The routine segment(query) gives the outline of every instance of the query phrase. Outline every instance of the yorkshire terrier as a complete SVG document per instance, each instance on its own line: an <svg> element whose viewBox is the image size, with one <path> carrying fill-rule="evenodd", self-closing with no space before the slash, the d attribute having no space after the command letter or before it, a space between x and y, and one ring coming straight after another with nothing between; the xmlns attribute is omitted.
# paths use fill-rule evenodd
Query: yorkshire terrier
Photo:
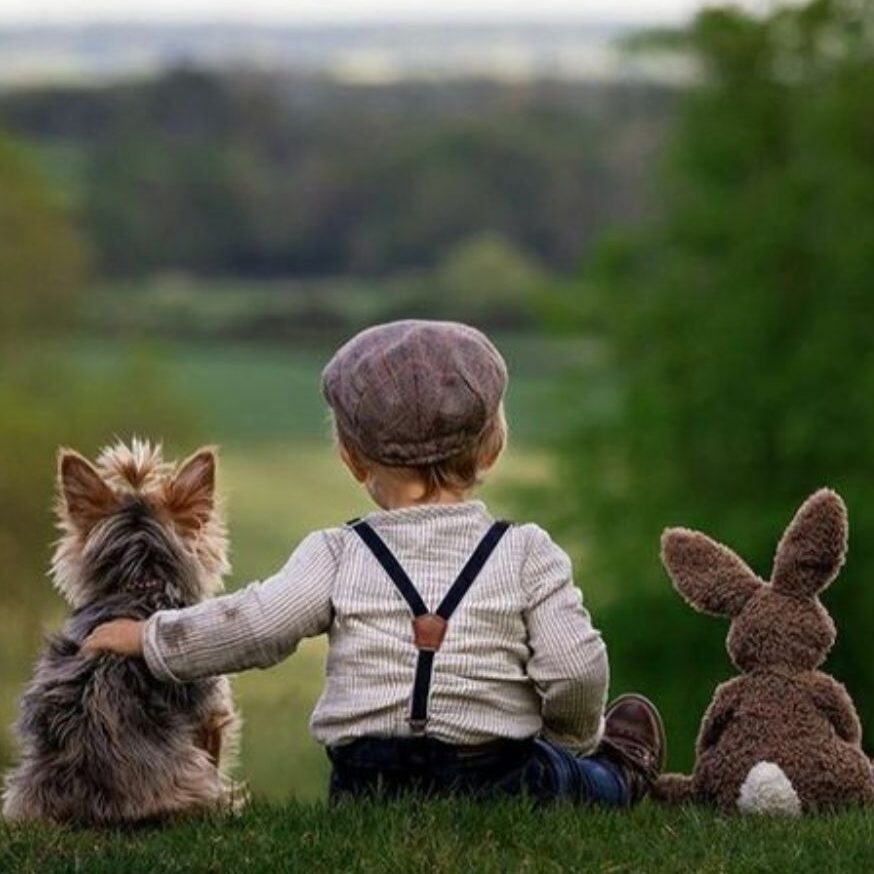
<svg viewBox="0 0 874 874"><path fill-rule="evenodd" d="M142 660L108 654L84 655L80 644L97 625L118 618L145 619L158 610L180 608L200 601L222 588L222 576L229 570L225 527L215 493L216 455L205 447L179 465L164 462L160 448L136 439L128 446L121 443L104 450L94 466L78 453L62 449L59 458L57 515L60 532L51 567L54 584L73 609L61 631L49 639L22 700L16 730L21 751L20 764L5 777L2 815L9 820L42 820L86 826L137 822L202 811L233 807L239 795L227 773L240 730L228 680L222 676L177 684L156 681Z"/></svg>

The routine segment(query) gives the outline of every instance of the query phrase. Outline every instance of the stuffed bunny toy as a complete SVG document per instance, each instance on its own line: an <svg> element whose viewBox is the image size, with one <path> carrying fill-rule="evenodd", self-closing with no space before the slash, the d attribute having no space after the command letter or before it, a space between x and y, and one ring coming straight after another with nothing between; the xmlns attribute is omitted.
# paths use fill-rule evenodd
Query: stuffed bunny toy
<svg viewBox="0 0 874 874"><path fill-rule="evenodd" d="M779 542L770 583L763 582L735 553L699 532L679 528L666 530L662 539L662 560L679 592L696 610L732 619L726 645L731 659L743 674L719 686L703 719L697 742L695 767L691 776L668 774L660 778L654 789L655 798L671 803L696 802L731 811L794 815L868 803L874 800L872 765L861 749L861 729L856 710L843 685L818 670L835 641L835 625L817 597L836 577L846 556L847 516L844 503L837 493L823 488L804 503Z"/></svg>

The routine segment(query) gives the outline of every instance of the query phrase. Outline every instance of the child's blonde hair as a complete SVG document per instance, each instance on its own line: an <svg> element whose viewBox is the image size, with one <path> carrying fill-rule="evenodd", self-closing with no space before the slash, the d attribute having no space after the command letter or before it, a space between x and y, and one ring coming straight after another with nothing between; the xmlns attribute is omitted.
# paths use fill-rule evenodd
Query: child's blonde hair
<svg viewBox="0 0 874 874"><path fill-rule="evenodd" d="M466 492L482 484L481 474L484 468L491 466L505 449L508 438L508 428L503 403L496 414L483 429L475 443L463 451L436 462L410 466L389 466L367 457L338 423L336 417L332 416L334 438L346 451L370 467L382 471L391 476L417 480L423 485L422 499L428 499L440 491Z"/></svg>

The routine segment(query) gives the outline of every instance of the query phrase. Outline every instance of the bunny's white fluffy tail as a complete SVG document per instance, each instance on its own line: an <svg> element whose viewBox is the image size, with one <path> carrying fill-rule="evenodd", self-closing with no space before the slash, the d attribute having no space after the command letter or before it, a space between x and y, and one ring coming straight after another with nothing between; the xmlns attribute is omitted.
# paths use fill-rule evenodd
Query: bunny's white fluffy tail
<svg viewBox="0 0 874 874"><path fill-rule="evenodd" d="M756 764L749 772L740 789L737 804L740 813L746 813L793 817L801 815L801 803L789 779L780 767L772 762L763 761Z"/></svg>

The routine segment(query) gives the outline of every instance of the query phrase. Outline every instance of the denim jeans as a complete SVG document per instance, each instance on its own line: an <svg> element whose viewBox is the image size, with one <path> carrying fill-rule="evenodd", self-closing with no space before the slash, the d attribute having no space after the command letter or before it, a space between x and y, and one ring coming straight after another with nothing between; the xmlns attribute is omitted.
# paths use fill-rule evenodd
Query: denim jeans
<svg viewBox="0 0 874 874"><path fill-rule="evenodd" d="M543 804L558 801L616 807L628 806L630 796L623 769L605 756L577 756L545 740L499 741L487 748L466 749L426 737L418 738L363 738L346 745L329 748L328 753L333 765L330 786L331 801L377 795L390 798L411 793L428 797L458 796L480 799L490 799L511 796L524 796Z"/></svg>

